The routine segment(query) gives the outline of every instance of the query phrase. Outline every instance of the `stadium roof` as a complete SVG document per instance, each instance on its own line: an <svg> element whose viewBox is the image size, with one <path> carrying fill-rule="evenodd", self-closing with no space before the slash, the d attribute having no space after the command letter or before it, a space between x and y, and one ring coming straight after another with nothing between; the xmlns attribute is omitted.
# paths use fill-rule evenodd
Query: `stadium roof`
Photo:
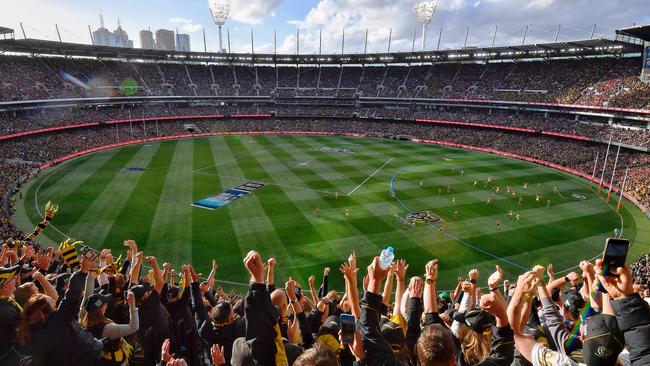
<svg viewBox="0 0 650 366"><path fill-rule="evenodd" d="M14 32L14 30L10 28L0 26L0 35L13 34Z"/></svg>
<svg viewBox="0 0 650 366"><path fill-rule="evenodd" d="M374 64L397 63L427 63L451 61L479 61L571 57L579 57L609 55L617 55L642 52L642 45L618 40L601 39L581 40L565 42L479 48L469 48L434 51L362 54L256 54L199 52L189 52L112 47L60 42L32 39L7 39L0 41L0 51L36 54L47 54L69 56L79 56L103 58L140 59L176 61L257 64Z"/></svg>
<svg viewBox="0 0 650 366"><path fill-rule="evenodd" d="M641 25L643 26L638 26L627 28L620 29L615 32L618 34L634 37L645 41L650 43L650 25Z"/></svg>

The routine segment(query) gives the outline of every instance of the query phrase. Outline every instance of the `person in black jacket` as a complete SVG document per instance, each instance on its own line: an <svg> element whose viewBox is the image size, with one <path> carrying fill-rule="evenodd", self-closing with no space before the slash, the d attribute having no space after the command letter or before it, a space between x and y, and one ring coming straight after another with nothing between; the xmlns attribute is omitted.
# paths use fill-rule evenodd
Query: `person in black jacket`
<svg viewBox="0 0 650 366"><path fill-rule="evenodd" d="M233 346L231 365L236 366L247 364L270 366L282 366L287 364L286 357L277 324L278 315L275 308L272 304L268 289L264 281L264 265L259 254L255 251L250 251L244 259L244 263L251 276L251 283L245 299L245 311L246 333L245 338L238 338Z"/></svg>
<svg viewBox="0 0 650 366"><path fill-rule="evenodd" d="M382 269L379 264L379 258L375 256L368 269L368 275L369 279L368 286L361 303L361 316L358 324L358 328L361 333L363 344L366 354L366 362L368 365L385 366L401 366L402 364L394 355L388 342L382 338L379 325L380 315L380 309L383 297L382 296L381 284L388 274L388 269Z"/></svg>
<svg viewBox="0 0 650 366"><path fill-rule="evenodd" d="M32 297L25 306L22 319L19 325L17 333L18 342L23 348L24 353L33 357L33 361L38 365L62 365L98 365L102 352L103 346L101 341L95 338L78 323L75 319L80 308L85 281L89 270L95 267L97 256L91 252L82 257L80 270L71 276L69 287L57 309L53 299L46 295L39 294Z"/></svg>
<svg viewBox="0 0 650 366"><path fill-rule="evenodd" d="M244 319L235 318L234 313L230 304L224 301L217 304L213 311L213 317L209 315L205 306L201 292L199 280L193 278L191 284L191 290L193 310L201 339L211 346L216 344L221 346L224 350L225 365L231 365L232 349L235 339L246 336L238 326L238 322L244 322Z"/></svg>
<svg viewBox="0 0 650 366"><path fill-rule="evenodd" d="M602 276L603 270L603 264L602 260L597 260L595 268L600 281L612 299L611 303L615 313L618 326L623 333L631 362L633 366L650 365L650 305L639 296L634 290L633 286L634 280L632 274L627 266L617 268L613 271L616 276Z"/></svg>

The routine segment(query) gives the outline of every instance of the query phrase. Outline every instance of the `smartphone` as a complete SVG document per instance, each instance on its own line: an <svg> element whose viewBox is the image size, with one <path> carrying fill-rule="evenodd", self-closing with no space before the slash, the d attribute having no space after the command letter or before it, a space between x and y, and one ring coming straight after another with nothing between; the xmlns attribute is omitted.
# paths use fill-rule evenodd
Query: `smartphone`
<svg viewBox="0 0 650 366"><path fill-rule="evenodd" d="M340 315L340 323L341 335L343 343L353 343L354 339L354 334L356 330L356 318L352 315L344 313Z"/></svg>
<svg viewBox="0 0 650 366"><path fill-rule="evenodd" d="M608 238L606 242L605 250L603 256L604 276L615 276L614 270L625 265L627 255L630 243L630 241L626 239Z"/></svg>

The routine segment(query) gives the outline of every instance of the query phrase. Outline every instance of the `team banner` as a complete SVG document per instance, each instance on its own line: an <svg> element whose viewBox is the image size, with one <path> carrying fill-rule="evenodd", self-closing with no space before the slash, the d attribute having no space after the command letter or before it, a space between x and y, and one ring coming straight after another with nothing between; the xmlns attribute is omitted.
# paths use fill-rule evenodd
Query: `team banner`
<svg viewBox="0 0 650 366"><path fill-rule="evenodd" d="M227 205L240 198L249 194L265 185L264 183L256 182L251 181L234 188L229 189L217 195L208 197L200 200L193 203L192 206L210 210L214 210Z"/></svg>

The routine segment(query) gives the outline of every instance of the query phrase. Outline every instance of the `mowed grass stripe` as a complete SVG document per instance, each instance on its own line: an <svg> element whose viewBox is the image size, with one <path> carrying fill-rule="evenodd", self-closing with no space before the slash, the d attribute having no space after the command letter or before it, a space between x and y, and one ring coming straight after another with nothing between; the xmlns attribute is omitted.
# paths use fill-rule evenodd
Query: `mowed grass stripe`
<svg viewBox="0 0 650 366"><path fill-rule="evenodd" d="M281 263L288 263L289 255L282 246L281 238L276 233L270 220L263 210L260 200L266 195L272 195L279 191L278 187L266 186L251 194L237 200L225 207L218 210L228 209L233 222L233 227L237 240L240 257L242 258L252 249L258 250L265 258L273 256ZM233 157L248 152L241 143L238 136L224 137L211 140L211 145L216 162L223 161L231 161ZM221 185L228 188L236 187L246 182L239 179L230 179L223 176L245 177L245 173L237 162L233 162L226 164L220 164L213 172L220 174ZM288 266L281 265L275 268L278 276L286 276L287 272L285 270ZM224 276L229 280L240 281L241 277L231 277L231 269L227 269Z"/></svg>
<svg viewBox="0 0 650 366"><path fill-rule="evenodd" d="M127 163L130 158L130 149L116 149L118 150L104 152L90 160L97 160L92 164L82 164L63 178L70 178L58 183L57 186L70 184L69 186L57 189L51 197L49 192L39 192L39 204L44 204L40 201L51 200L59 206L59 210L53 223L60 230L69 235L71 230L74 225L81 217L85 211L88 203L93 201L111 181L112 174L97 174L96 171L105 170L120 169ZM70 175L76 176L73 179Z"/></svg>
<svg viewBox="0 0 650 366"><path fill-rule="evenodd" d="M192 238L196 245L192 245L192 263L198 271L207 274L211 269L211 259L216 258L221 269L217 275L217 279L234 279L239 281L246 278L246 271L242 265L242 258L229 209L225 207L217 210L210 210L192 207ZM223 192L231 186L224 186L218 177L198 174L193 174L192 180L193 190L192 202ZM199 169L206 166L206 161L217 162L209 139L205 138L194 139L193 149L194 169ZM200 242L194 238L201 238ZM228 278L223 277L224 272Z"/></svg>
<svg viewBox="0 0 650 366"><path fill-rule="evenodd" d="M334 204L334 209L321 210L321 217L325 219L344 221L350 228L347 234L330 238L327 243L311 243L305 244L295 249L301 254L301 258L312 257L317 261L328 258L327 265L334 266L338 265L351 251L356 250L359 258L363 258L368 260L379 253L380 249L388 244L392 244L401 249L400 253L404 254L404 248L411 247L417 247L421 251L420 245L411 238L412 232L402 233L399 225L389 212L391 205L384 200L384 209L372 212L361 205L350 205L349 197L342 197L338 200L327 196L323 201ZM296 147L290 146L285 149L290 156L296 156L299 152ZM351 218L344 219L344 207L351 207ZM378 213L387 213L388 223L376 215ZM320 163L313 169L317 171L321 170L325 163ZM337 278L333 278L339 287L343 285ZM308 268L313 268L311 274L318 270L318 266ZM352 235L357 232L363 232L363 236ZM326 249L334 246L335 250L331 252ZM361 221L365 221L365 225L360 225ZM365 246L363 242L370 242ZM308 148L309 152L314 151Z"/></svg>
<svg viewBox="0 0 650 366"><path fill-rule="evenodd" d="M412 248L414 252L422 251L421 244L413 239L415 232L402 232L400 223L392 215L399 209L386 201L387 191L383 198L384 205L383 209L377 210L368 209L365 205L352 197L343 196L339 199L327 199L339 210L334 210L336 217L344 218L344 208L351 207L351 216L343 220L357 231L364 233L372 245L368 247L361 245L353 245L349 247L342 247L340 243L346 243L346 237L331 238L338 249L335 258L344 259L352 250L358 250L358 257L363 260L369 260L380 252L381 248L387 245L393 245L400 250L399 257L408 253L406 248ZM337 158L332 159L334 166L329 166L320 159L317 152L310 148L306 150L320 163L316 166L315 171L324 170L323 167L336 170L341 165L346 165ZM312 136L301 136L301 142L311 147L320 145L311 141ZM286 148L290 155L294 155L293 147ZM431 228L420 228L430 233ZM304 247L300 247L301 252L305 252ZM329 214L329 212L324 212L322 216ZM428 239L425 243L432 243ZM366 173L362 172L365 178ZM368 145L363 147L367 149Z"/></svg>
<svg viewBox="0 0 650 366"><path fill-rule="evenodd" d="M145 246L145 250L152 255L163 257L168 256L181 263L191 263L192 255L192 215L191 215L193 167L194 156L193 151L193 139L182 139L177 141L176 146L170 166L163 185L150 227L150 233Z"/></svg>
<svg viewBox="0 0 650 366"><path fill-rule="evenodd" d="M149 238L151 225L164 184L165 178L168 173L174 153L176 149L177 141L165 141L160 143L154 155L150 161L149 166L160 168L144 171L136 186L129 195L125 203L113 222L105 241L108 247L122 251L123 249L122 242L127 239L132 239L139 243L143 249Z"/></svg>
<svg viewBox="0 0 650 366"><path fill-rule="evenodd" d="M330 202L336 199L330 196L326 197L310 191L297 190L289 188L284 190L286 195L300 211L300 215L288 213L284 215L286 221L280 229L275 229L283 232L282 237L291 238L291 251L297 254L294 258L295 268L316 275L325 267L336 267L341 261L345 259L354 248L359 248L359 254L367 250L371 253L376 253L375 243L366 235L360 231L346 220L342 209L333 209ZM308 182L303 181L293 173L301 169L290 169L284 163L292 160L292 155L285 149L272 150L276 167L282 165L284 169L271 177L278 183L292 185L309 186ZM304 225L298 228L293 224L305 219L310 231L315 230L320 236L321 240L307 240L303 238ZM343 238L355 237L354 245L341 246ZM263 140L267 143L272 143L280 140L275 136L264 136ZM318 245L318 250L313 253L303 250L314 245ZM316 206L322 211L318 218L314 212ZM306 236L313 236L310 232ZM322 252L326 256L319 256ZM301 237L293 239L296 235Z"/></svg>
<svg viewBox="0 0 650 366"><path fill-rule="evenodd" d="M130 193L134 190L138 182L144 173L139 171L126 171L120 172L110 171L113 176L109 184L102 190L97 198L89 204L80 218L74 225L71 230L71 235L77 238L81 238L88 243L92 243L93 247L103 247L105 239L113 221L126 203ZM126 168L144 168L148 166L159 145L150 146L138 145L131 158L125 165Z"/></svg>
<svg viewBox="0 0 650 366"><path fill-rule="evenodd" d="M288 265L297 280L302 280L302 277L294 266L290 247L307 242L318 241L323 241L324 237L315 229L300 210L288 196L283 187L277 186L268 186L263 188L265 191L259 202L271 225L275 234L279 237L280 243L278 247L274 248L274 251L279 254ZM272 156L268 151L253 154L250 159L243 160L239 160L238 164L243 171L253 171L257 172L258 179L264 182L273 182L274 178L265 169L258 160L257 156ZM263 198L269 196L272 191L274 194L274 198L282 200L284 203L279 205L274 202L267 203ZM233 140L229 146L237 144L251 151L252 144L245 144L238 140ZM298 194L309 194L305 190ZM282 209L282 213L278 213L278 209Z"/></svg>

